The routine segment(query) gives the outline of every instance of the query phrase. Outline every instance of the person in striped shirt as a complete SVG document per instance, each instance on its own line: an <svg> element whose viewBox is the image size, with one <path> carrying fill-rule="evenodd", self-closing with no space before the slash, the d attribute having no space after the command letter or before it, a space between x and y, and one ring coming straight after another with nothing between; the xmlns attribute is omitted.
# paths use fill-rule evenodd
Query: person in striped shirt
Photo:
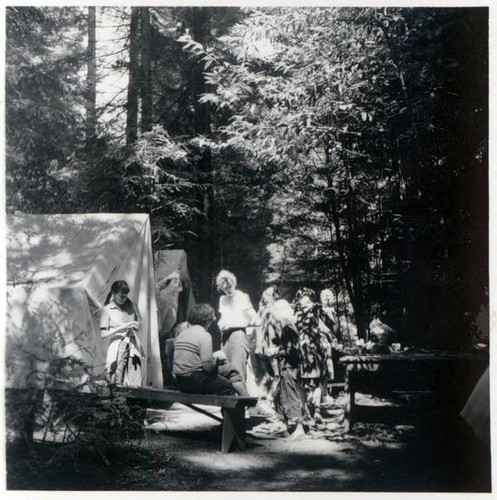
<svg viewBox="0 0 497 500"><path fill-rule="evenodd" d="M216 317L214 309L208 304L201 303L194 306L189 313L187 319L189 326L180 332L175 339L173 368L177 384L181 392L201 394L215 394L249 396L241 375L231 365L222 351L213 352L212 338L207 330Z"/></svg>

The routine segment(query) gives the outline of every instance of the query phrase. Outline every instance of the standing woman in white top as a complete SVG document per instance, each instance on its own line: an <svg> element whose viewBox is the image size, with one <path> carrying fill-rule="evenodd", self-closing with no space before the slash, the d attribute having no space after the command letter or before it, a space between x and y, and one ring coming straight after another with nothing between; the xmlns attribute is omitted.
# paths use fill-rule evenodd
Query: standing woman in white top
<svg viewBox="0 0 497 500"><path fill-rule="evenodd" d="M226 354L233 368L240 373L244 381L246 381L247 371L247 361L250 349L246 332L247 326L260 326L260 320L252 305L250 298L246 293L236 289L237 284L237 280L234 274L225 270L221 270L216 279L216 288L223 294L220 298L219 307L220 318L218 324L222 337L222 349Z"/></svg>
<svg viewBox="0 0 497 500"><path fill-rule="evenodd" d="M111 338L107 353L106 364L107 374L112 382L129 386L142 386L142 363L144 356L141 344L137 335L141 325L141 318L138 310L132 301L128 298L129 288L125 281L120 280L113 283L109 294L106 299L100 322L101 338Z"/></svg>

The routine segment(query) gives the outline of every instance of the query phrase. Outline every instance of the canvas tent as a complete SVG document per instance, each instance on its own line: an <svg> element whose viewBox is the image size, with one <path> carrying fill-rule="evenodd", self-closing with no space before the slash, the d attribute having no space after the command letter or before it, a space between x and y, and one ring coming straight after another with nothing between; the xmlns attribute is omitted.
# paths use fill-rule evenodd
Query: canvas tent
<svg viewBox="0 0 497 500"><path fill-rule="evenodd" d="M53 368L54 360L80 360L91 365L94 375L103 372L108 341L100 339L99 322L101 308L113 282L122 279L130 286L130 299L138 306L143 322L139 335L146 352L146 361L143 367L144 385L162 389L162 376L158 340L157 310L149 217L145 214L59 214L55 215L13 215L7 217L7 294L6 341L7 387L32 387L41 383L46 372Z"/></svg>

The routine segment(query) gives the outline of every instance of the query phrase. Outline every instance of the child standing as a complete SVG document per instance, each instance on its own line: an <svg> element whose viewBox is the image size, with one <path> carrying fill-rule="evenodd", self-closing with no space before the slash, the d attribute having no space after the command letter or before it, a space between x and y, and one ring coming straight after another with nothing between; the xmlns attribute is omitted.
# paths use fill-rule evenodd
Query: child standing
<svg viewBox="0 0 497 500"><path fill-rule="evenodd" d="M301 383L301 352L299 342L299 336L295 326L292 307L286 300L280 299L271 306L269 312L269 320L274 328L276 335L274 343L278 346L274 348L273 354L278 363L279 378L275 393L274 402L276 412L285 422L290 438L296 438L305 434L303 423L305 412L305 395Z"/></svg>

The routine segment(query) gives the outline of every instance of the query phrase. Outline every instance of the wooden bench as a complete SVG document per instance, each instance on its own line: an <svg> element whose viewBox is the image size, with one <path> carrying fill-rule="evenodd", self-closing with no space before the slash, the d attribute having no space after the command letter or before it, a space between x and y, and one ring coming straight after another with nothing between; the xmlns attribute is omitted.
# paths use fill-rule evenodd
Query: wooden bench
<svg viewBox="0 0 497 500"><path fill-rule="evenodd" d="M131 387L117 386L116 391L121 392L125 395L129 404L151 409L168 409L172 403L179 403L222 423L222 438L221 449L222 453L228 453L235 444L242 451L246 445L246 433L245 410L249 407L254 407L257 403L257 398L208 394L188 394L176 390L158 389L143 387ZM220 406L223 418L219 417L196 405Z"/></svg>

